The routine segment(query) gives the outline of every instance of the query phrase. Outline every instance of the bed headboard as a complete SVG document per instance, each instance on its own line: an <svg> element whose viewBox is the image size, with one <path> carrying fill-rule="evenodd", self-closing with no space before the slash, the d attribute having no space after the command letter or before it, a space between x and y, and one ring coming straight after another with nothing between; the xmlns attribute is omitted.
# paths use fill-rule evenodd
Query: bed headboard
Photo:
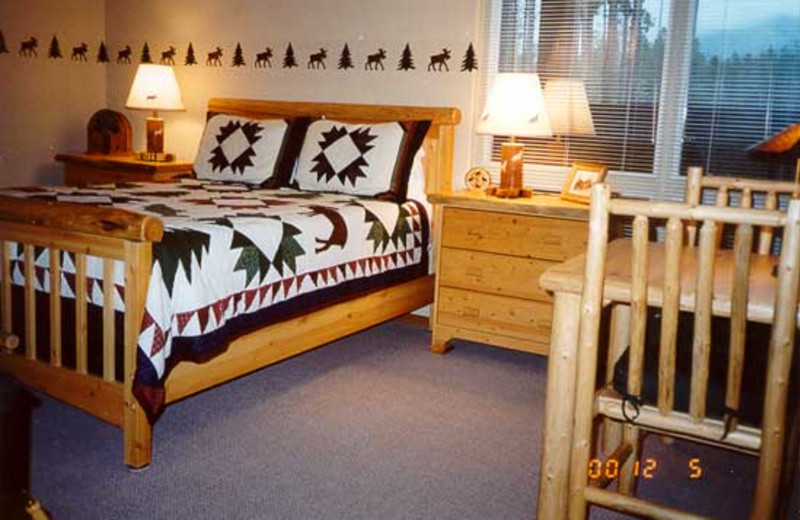
<svg viewBox="0 0 800 520"><path fill-rule="evenodd" d="M426 181L426 193L451 190L452 181L454 128L460 121L460 112L457 108L335 103L300 102L214 98L209 101L208 113L222 113L264 119L306 116L316 118L324 117L351 123L375 123L408 120L430 120L432 123L423 143L425 154L423 165Z"/></svg>

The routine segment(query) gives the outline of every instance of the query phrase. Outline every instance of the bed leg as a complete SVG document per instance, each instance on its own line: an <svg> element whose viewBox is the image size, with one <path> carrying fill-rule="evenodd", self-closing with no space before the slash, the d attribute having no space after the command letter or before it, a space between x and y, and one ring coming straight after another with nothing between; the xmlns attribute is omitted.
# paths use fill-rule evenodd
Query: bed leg
<svg viewBox="0 0 800 520"><path fill-rule="evenodd" d="M152 455L152 427L140 405L132 395L126 401L125 405L123 429L124 449L124 461L127 466L134 469L140 469L150 464Z"/></svg>

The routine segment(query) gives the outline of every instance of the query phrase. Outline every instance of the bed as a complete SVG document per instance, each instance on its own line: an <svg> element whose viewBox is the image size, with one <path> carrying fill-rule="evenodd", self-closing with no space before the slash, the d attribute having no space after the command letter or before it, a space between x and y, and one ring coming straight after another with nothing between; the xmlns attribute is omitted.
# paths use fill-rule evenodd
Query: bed
<svg viewBox="0 0 800 520"><path fill-rule="evenodd" d="M191 179L172 184L132 184L85 187L83 191L65 187L10 189L0 196L0 348L0 368L30 386L123 429L124 462L135 469L151 463L152 425L164 406L224 382L422 307L433 300L433 283L426 264L427 222L435 219L419 201L397 199L395 203L349 195L303 191L292 176L293 187L255 187ZM425 194L451 187L453 130L460 117L458 109L446 108L212 99L208 105L209 122L214 115L279 121L332 120L359 126L401 121L425 121L421 144ZM196 308L182 301L199 283L204 278L209 290L223 291ZM267 259L256 224L276 228L282 233ZM346 248L341 235L345 220L350 234L366 235L368 250L360 252ZM319 220L326 230L321 236L307 237L302 233L305 221ZM236 283L221 277L225 264L235 275ZM318 264L316 255L335 257L334 264ZM365 151L378 143L359 134ZM183 251L167 258L167 242ZM231 224L231 216L245 218L245 228ZM154 286L163 287L164 300L154 299ZM192 329L201 329L203 341L192 341ZM214 242L225 244L225 252L215 253ZM317 177L325 177L316 162Z"/></svg>

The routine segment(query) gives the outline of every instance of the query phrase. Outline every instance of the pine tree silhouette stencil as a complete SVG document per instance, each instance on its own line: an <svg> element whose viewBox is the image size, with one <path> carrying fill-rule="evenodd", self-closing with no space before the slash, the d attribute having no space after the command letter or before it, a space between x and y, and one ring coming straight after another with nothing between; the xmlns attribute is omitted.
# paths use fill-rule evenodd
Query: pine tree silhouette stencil
<svg viewBox="0 0 800 520"><path fill-rule="evenodd" d="M338 63L338 69L343 70L354 68L351 53L348 44L345 44L341 52L340 57Z"/></svg>
<svg viewBox="0 0 800 520"><path fill-rule="evenodd" d="M188 46L186 54L184 63L186 66L197 65L196 57L195 56L195 52L191 41Z"/></svg>
<svg viewBox="0 0 800 520"><path fill-rule="evenodd" d="M477 60L475 51L472 43L470 43L465 53L464 57L462 61L460 70L463 72L469 72L477 70Z"/></svg>
<svg viewBox="0 0 800 520"><path fill-rule="evenodd" d="M402 53L400 60L399 59L397 70L402 70L406 71L411 70L416 68L413 61L413 56L410 48L410 44L407 43Z"/></svg>
<svg viewBox="0 0 800 520"><path fill-rule="evenodd" d="M60 45L56 36L54 35L51 41L48 53L48 57L56 59L63 58L63 56L60 49Z"/></svg>
<svg viewBox="0 0 800 520"><path fill-rule="evenodd" d="M295 57L294 50L291 43L289 43L285 52L283 63L283 68L290 68L297 67L298 65Z"/></svg>
<svg viewBox="0 0 800 520"><path fill-rule="evenodd" d="M140 59L140 63L146 64L150 64L152 63L152 59L150 53L149 47L147 42L145 42L143 46Z"/></svg>
<svg viewBox="0 0 800 520"><path fill-rule="evenodd" d="M243 51L240 43L237 42L237 44L232 61L232 67L238 67L245 66L245 60L243 55Z"/></svg>
<svg viewBox="0 0 800 520"><path fill-rule="evenodd" d="M4 32L0 31L0 54L6 53L10 53L6 45L3 33Z"/></svg>
<svg viewBox="0 0 800 520"><path fill-rule="evenodd" d="M96 59L97 63L107 63L110 61L109 57L108 50L104 42L101 40L98 51Z"/></svg>

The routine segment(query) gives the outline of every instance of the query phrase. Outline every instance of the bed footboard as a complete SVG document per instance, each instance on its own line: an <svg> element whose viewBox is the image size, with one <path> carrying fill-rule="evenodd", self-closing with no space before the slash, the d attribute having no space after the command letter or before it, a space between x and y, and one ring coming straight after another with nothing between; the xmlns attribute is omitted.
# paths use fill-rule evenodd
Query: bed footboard
<svg viewBox="0 0 800 520"><path fill-rule="evenodd" d="M138 340L151 268L152 242L161 241L164 224L157 218L125 210L66 203L39 201L0 196L0 348L0 370L8 372L30 387L64 401L123 429L125 463L133 468L148 465L151 457L151 427L132 393ZM102 305L102 376L89 374L87 301L89 286L87 259L95 256L102 265L102 302L113 302L116 297L115 273L122 269L124 278L123 377L120 382L115 375L115 313L113 305ZM73 290L75 298L74 327L75 360L73 368L62 364L62 288L66 273L62 272L63 255L68 255L74 270ZM13 330L12 262L24 278L22 311L24 315L24 330ZM38 283L48 291L48 320L37 319L37 276L40 272L46 275ZM49 355L40 360L37 351L37 334L49 327ZM36 266L44 247L49 251L46 269Z"/></svg>

